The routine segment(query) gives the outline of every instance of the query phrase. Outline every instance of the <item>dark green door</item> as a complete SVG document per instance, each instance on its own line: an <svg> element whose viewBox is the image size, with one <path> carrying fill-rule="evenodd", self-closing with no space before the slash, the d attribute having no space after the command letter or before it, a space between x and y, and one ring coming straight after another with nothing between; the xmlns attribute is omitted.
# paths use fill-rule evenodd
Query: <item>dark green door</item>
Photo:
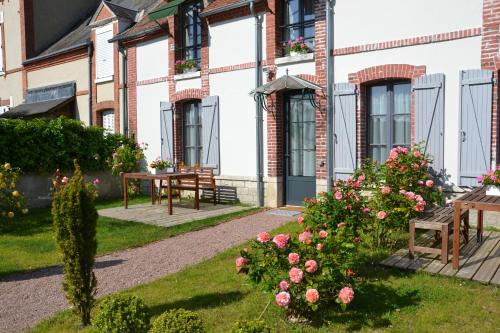
<svg viewBox="0 0 500 333"><path fill-rule="evenodd" d="M314 93L310 93L304 94L300 91L290 93L285 96L285 170L286 204L295 205L301 205L305 197L315 197L316 193L316 180L315 171L316 159L315 126L315 109L311 103L309 98L314 98Z"/></svg>

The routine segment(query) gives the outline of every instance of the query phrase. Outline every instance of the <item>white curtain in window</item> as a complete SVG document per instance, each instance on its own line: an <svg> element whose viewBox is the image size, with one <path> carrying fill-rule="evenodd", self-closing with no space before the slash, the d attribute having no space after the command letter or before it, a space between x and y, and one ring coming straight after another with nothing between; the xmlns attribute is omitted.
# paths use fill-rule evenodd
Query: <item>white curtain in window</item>
<svg viewBox="0 0 500 333"><path fill-rule="evenodd" d="M114 133L115 131L115 120L114 111L110 110L109 111L105 111L102 113L103 127L107 133Z"/></svg>

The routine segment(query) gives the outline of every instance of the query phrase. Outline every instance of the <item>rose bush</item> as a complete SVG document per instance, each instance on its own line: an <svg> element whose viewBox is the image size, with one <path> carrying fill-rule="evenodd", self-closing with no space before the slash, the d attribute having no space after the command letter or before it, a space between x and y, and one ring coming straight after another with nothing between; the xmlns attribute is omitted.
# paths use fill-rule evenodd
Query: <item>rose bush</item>
<svg viewBox="0 0 500 333"><path fill-rule="evenodd" d="M147 148L147 143L143 143L140 145L136 143L130 145L121 144L113 153L109 162L113 176L120 176L124 173L128 173L140 170L141 164L144 157L144 152ZM133 181L129 181L128 193L131 195L135 195L139 193L140 187L140 181L136 180L131 180Z"/></svg>
<svg viewBox="0 0 500 333"><path fill-rule="evenodd" d="M12 167L9 162L4 164L0 164L0 220L5 219L13 219L19 212L27 213L27 209L24 208L24 198L18 190L16 190L16 184L19 178L21 172L19 168Z"/></svg>
<svg viewBox="0 0 500 333"><path fill-rule="evenodd" d="M437 204L443 204L444 200L441 187L436 185L429 171L430 157L423 153L420 146L416 145L410 149L401 147L392 149L385 163L381 165L370 162L355 174L359 177L369 177L375 181L365 183L367 189L372 193L368 203L372 217L365 226L365 233L370 236L377 247L391 245L393 241L392 237L395 233L407 230L409 220L425 210Z"/></svg>
<svg viewBox="0 0 500 333"><path fill-rule="evenodd" d="M273 237L264 232L259 234L248 249L242 249L240 257L236 259L236 268L239 273L246 274L253 283L260 285L267 291L272 293L276 305L286 309L288 315L295 317L308 317L321 306L339 299L340 290L353 285L353 263L358 243L346 226L328 226L317 230L307 227L299 234L294 236L282 234L278 234Z"/></svg>

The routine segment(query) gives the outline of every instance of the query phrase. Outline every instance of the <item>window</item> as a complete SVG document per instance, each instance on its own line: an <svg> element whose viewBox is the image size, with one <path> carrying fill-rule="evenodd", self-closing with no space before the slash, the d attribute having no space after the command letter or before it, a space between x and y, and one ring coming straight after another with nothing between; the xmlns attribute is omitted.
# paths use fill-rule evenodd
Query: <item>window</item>
<svg viewBox="0 0 500 333"><path fill-rule="evenodd" d="M382 162L386 160L390 149L399 146L406 147L410 146L410 127L411 93L411 83L401 82L394 83L375 85L368 88L368 141L368 158Z"/></svg>
<svg viewBox="0 0 500 333"><path fill-rule="evenodd" d="M315 25L314 0L284 0L282 32L283 43L300 37L304 37L305 43L309 48L314 49Z"/></svg>
<svg viewBox="0 0 500 333"><path fill-rule="evenodd" d="M103 81L112 80L114 72L113 47L113 43L108 42L113 36L113 28L112 24L105 25L107 26L97 28L95 32L96 34L96 77L97 81Z"/></svg>
<svg viewBox="0 0 500 333"><path fill-rule="evenodd" d="M196 165L194 164L201 165L202 155L203 151L202 144L202 128L201 101L193 101L191 102L187 102L183 104L184 120L184 163L189 166Z"/></svg>
<svg viewBox="0 0 500 333"><path fill-rule="evenodd" d="M4 30L3 32L4 26L4 20L3 13L4 12L0 11L0 73L4 74L3 73L5 72L4 63L4 45L3 36Z"/></svg>
<svg viewBox="0 0 500 333"><path fill-rule="evenodd" d="M201 41L202 21L200 15L199 15L202 10L203 1L197 1L195 2L191 2L183 6L180 19L181 23L180 25L182 30L181 33L182 38L181 45L182 60L195 60L199 68L201 57Z"/></svg>
<svg viewBox="0 0 500 333"><path fill-rule="evenodd" d="M112 110L102 111L102 121L103 129L104 127L106 133L115 133L115 118L114 111Z"/></svg>

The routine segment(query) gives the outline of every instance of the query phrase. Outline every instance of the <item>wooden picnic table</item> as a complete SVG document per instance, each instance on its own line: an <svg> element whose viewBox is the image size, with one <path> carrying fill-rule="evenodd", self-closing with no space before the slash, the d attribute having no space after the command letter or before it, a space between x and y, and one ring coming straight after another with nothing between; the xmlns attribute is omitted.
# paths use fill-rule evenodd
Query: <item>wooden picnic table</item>
<svg viewBox="0 0 500 333"><path fill-rule="evenodd" d="M486 187L478 187L454 201L453 205L454 209L453 256L453 269L459 269L459 258L460 236L459 227L460 229L460 221L461 209L477 209L477 241L482 243L483 227L483 217L484 211L495 211L500 212L500 196L486 195Z"/></svg>
<svg viewBox="0 0 500 333"><path fill-rule="evenodd" d="M124 205L125 210L128 208L128 197L127 192L128 184L128 180L133 179L151 180L151 196L152 204L155 204L156 199L155 196L155 180L165 181L167 185L168 212L169 216L173 214L172 201L172 180L189 179L195 179L195 187L194 191L195 193L194 208L199 210L199 181L198 174L194 173L173 173L157 174L153 174L146 172L137 172L133 173L124 173L123 176Z"/></svg>

